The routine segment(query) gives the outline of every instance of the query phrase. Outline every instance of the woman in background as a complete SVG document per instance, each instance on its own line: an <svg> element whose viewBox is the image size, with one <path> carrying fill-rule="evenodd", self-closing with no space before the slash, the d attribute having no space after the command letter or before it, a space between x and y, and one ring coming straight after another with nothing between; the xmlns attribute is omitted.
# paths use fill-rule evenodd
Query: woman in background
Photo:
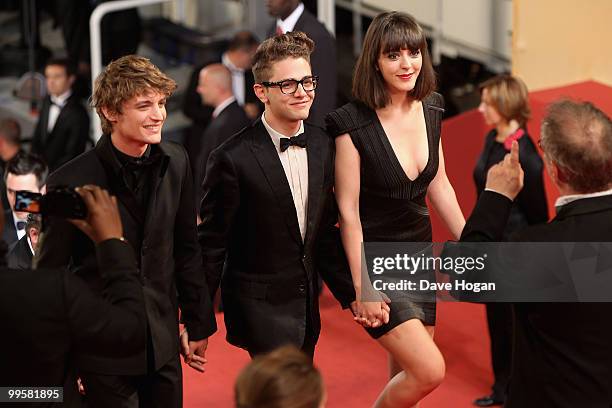
<svg viewBox="0 0 612 408"><path fill-rule="evenodd" d="M445 369L443 357L433 340L436 309L435 301L415 301L404 299L388 304L364 296L367 282L361 283L361 242L414 242L431 243L432 233L426 195L456 240L460 236L465 221L445 171L444 158L440 136L444 105L441 95L434 92L436 81L423 30L410 15L398 11L379 14L372 22L365 36L363 50L356 66L353 81L353 95L356 100L332 112L327 118L328 130L336 139L336 171L335 190L340 212L340 230L357 295L356 320L364 325L369 334L387 350L390 356L390 380L376 402L375 407L409 407L416 404L442 382Z"/></svg>
<svg viewBox="0 0 612 408"><path fill-rule="evenodd" d="M478 109L482 114L486 123L494 128L486 135L484 148L478 160L473 174L478 196L484 190L487 173L490 167L502 160L509 151L513 141L517 139L519 146L519 160L524 172L524 187L514 202L504 234L504 241L514 232L526 226L546 222L548 218L547 202L543 182L543 163L534 144L527 132L526 123L530 116L527 87L520 79L509 75L498 75L481 84L481 102ZM505 401L506 391L510 371L513 316L510 305L503 303L490 303L486 305L488 326L491 340L491 348L494 378L491 394L477 399L474 404L482 407L500 405Z"/></svg>

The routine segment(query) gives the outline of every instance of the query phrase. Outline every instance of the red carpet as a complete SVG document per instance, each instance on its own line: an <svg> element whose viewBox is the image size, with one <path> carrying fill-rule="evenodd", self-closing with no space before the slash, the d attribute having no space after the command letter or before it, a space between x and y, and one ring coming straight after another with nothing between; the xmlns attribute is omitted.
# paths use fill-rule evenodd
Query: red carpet
<svg viewBox="0 0 612 408"><path fill-rule="evenodd" d="M326 291L321 300L321 310L323 325L322 333L316 352L315 363L322 372L328 391L328 407L369 407L385 384L387 375L386 352L359 327L352 320L350 313L342 310L330 294ZM484 351L489 348L484 318L484 309L481 305L457 304L440 304L438 311L439 320L436 330L436 341L444 354L447 366L447 375L444 383L421 404L423 408L444 407L470 407L473 397L487 393L490 382L488 354ZM232 407L233 381L240 370L249 360L247 353L226 343L222 315L218 315L219 331L210 341L207 355L209 360L206 373L200 374L188 367L184 367L185 408L213 407Z"/></svg>
<svg viewBox="0 0 612 408"><path fill-rule="evenodd" d="M342 310L327 291L321 299L322 333L316 353L315 363L322 371L329 395L328 407L370 407L387 380L386 352L353 322L349 313ZM492 381L490 368L489 345L483 306L478 305L442 302L438 307L438 320L435 339L446 359L447 371L444 383L421 403L422 408L457 407L470 407L474 398L488 393ZM222 315L217 315L220 331L211 338L207 355L209 360L206 373L200 374L185 366L184 371L185 407L232 407L233 383L238 372L249 360L247 353L226 343ZM484 135L488 131L478 111L470 111L443 122L443 145L448 176L455 189L464 214L469 215L475 203L475 190L472 179L472 170L483 145ZM612 116L612 87L590 81L564 87L530 93L533 117L528 127L535 142L539 139L539 124L549 103L561 97L569 97L580 100L589 100ZM435 240L439 242L450 238L435 214L432 218ZM546 177L547 192L551 217L557 192Z"/></svg>

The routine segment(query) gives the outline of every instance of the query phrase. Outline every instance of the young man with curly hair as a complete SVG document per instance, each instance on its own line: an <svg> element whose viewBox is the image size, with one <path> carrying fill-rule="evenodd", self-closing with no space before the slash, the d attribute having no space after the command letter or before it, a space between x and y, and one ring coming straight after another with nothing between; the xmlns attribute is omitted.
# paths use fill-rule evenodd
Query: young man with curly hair
<svg viewBox="0 0 612 408"><path fill-rule="evenodd" d="M84 385L89 407L182 407L182 376L179 358L179 312L186 329L181 336L181 350L187 363L196 370L203 371L207 338L217 329L202 269L201 253L197 242L192 175L186 152L179 144L161 142L161 132L166 116L166 101L177 85L146 58L130 55L111 62L95 81L92 103L101 119L103 135L94 149L79 156L53 173L48 182L49 190L58 185L76 186L94 183L117 196L126 238L136 251L144 291L148 326L146 351L124 359L104 358L80 355L77 362L83 371L79 373ZM101 290L97 273L92 273L95 257L93 243L66 220L52 218L45 221L36 263L40 267L69 265L94 288Z"/></svg>

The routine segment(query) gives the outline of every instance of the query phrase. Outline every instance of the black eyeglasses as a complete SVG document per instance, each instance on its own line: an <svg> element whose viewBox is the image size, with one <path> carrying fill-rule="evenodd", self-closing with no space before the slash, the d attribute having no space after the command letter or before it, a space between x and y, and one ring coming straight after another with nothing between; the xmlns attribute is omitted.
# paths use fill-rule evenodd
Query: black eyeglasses
<svg viewBox="0 0 612 408"><path fill-rule="evenodd" d="M319 78L318 76L307 76L298 81L294 79L288 79L276 82L270 82L264 81L260 84L266 87L278 87L283 94L292 94L296 92L300 83L305 91L308 92L315 90L317 86Z"/></svg>

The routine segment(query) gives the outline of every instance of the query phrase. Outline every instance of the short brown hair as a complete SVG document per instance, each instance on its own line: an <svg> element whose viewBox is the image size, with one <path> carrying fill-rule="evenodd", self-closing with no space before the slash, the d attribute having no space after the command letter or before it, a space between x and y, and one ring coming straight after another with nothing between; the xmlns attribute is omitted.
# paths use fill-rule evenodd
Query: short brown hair
<svg viewBox="0 0 612 408"><path fill-rule="evenodd" d="M103 133L107 134L112 132L112 123L103 115L102 108L106 108L111 112L120 114L123 104L132 97L141 95L150 90L169 96L176 90L176 82L162 72L146 58L134 55L128 55L111 62L106 68L96 79L91 100L91 104L96 110L101 122Z"/></svg>
<svg viewBox="0 0 612 408"><path fill-rule="evenodd" d="M490 99L490 103L506 121L516 120L520 126L525 126L527 120L531 117L531 113L528 101L528 89L524 82L519 78L506 74L496 76L485 81L479 86L481 94L485 88Z"/></svg>
<svg viewBox="0 0 612 408"><path fill-rule="evenodd" d="M422 67L414 88L409 95L418 100L422 100L434 91L436 86L436 79L425 35L422 29L413 17L406 13L393 11L382 13L376 16L368 28L365 36L362 53L358 59L354 73L352 91L354 97L373 109L384 108L390 101L384 79L378 68L378 60L381 54L408 48L412 53L418 50L422 53Z"/></svg>
<svg viewBox="0 0 612 408"><path fill-rule="evenodd" d="M250 51L253 48L259 46L259 41L253 33L249 31L238 31L232 38L229 42L227 48L229 51L238 50Z"/></svg>
<svg viewBox="0 0 612 408"><path fill-rule="evenodd" d="M580 193L590 193L604 191L612 187L612 122L607 115L589 102L577 102L569 100L563 100L552 104L542 123L540 143L547 158L555 163L563 173L567 183L576 191Z"/></svg>
<svg viewBox="0 0 612 408"><path fill-rule="evenodd" d="M9 118L4 119L0 120L0 136L10 143L14 145L19 145L21 141L21 128L19 124L15 119Z"/></svg>
<svg viewBox="0 0 612 408"><path fill-rule="evenodd" d="M293 346L284 346L266 355L256 357L238 376L235 387L235 400L237 408L318 408L324 396L324 388L321 376L317 369L312 365L312 361L302 352Z"/></svg>
<svg viewBox="0 0 612 408"><path fill-rule="evenodd" d="M260 44L255 53L252 70L256 84L267 81L272 77L272 64L288 58L303 58L310 63L310 56L313 51L315 46L313 41L303 32L295 31L269 38Z"/></svg>

